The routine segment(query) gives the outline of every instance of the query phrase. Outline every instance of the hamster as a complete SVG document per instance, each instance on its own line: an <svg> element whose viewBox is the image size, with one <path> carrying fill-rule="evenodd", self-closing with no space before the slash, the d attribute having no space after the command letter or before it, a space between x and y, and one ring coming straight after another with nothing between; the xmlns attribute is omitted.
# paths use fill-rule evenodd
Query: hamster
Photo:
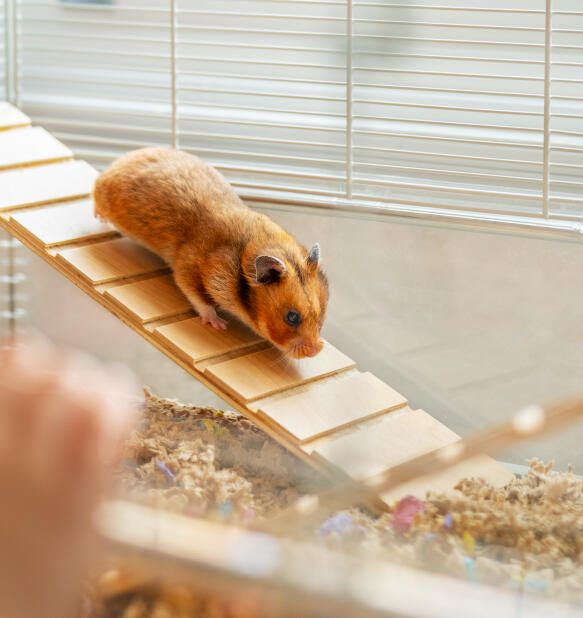
<svg viewBox="0 0 583 618"><path fill-rule="evenodd" d="M176 283L198 313L203 323L224 330L227 324L215 311L216 306L222 307L293 358L313 357L321 351L323 344L320 334L325 317L329 293L328 281L320 266L320 249L318 243L308 251L270 218L247 207L220 173L192 154L167 148L151 147L129 152L116 161L97 178L93 192L96 216L109 222L122 233L158 254L172 267Z"/></svg>

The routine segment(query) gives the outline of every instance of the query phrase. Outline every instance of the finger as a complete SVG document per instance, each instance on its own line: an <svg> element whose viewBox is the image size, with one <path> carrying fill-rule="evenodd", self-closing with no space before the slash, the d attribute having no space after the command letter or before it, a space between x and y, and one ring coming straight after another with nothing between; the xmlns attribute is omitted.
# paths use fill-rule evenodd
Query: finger
<svg viewBox="0 0 583 618"><path fill-rule="evenodd" d="M47 391L51 389L56 377L52 361L54 354L48 347L42 346L27 347L19 346L3 354L0 372L0 452L12 453L16 451L23 454L27 447L32 427L36 420L39 413L39 404L43 399Z"/></svg>
<svg viewBox="0 0 583 618"><path fill-rule="evenodd" d="M63 353L58 363L58 376L53 389L46 397L42 405L43 411L34 438L33 466L38 483L53 487L53 493L67 495L81 506L90 504L100 495L112 461L136 414L136 406L132 403L136 391L132 378L118 367L110 368L103 367L94 359L83 354L68 351Z"/></svg>

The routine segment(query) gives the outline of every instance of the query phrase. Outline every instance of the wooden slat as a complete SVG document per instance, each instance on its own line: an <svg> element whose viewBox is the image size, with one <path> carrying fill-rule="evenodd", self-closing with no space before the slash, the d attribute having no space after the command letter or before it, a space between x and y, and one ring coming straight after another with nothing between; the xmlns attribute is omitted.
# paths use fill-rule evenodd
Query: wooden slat
<svg viewBox="0 0 583 618"><path fill-rule="evenodd" d="M407 404L407 399L399 393L370 373L356 373L345 376L340 373L336 378L314 383L291 395L274 400L265 400L259 406L258 413L266 421L278 427L280 431L285 431L294 439L302 443L315 439L368 418L400 408Z"/></svg>
<svg viewBox="0 0 583 618"><path fill-rule="evenodd" d="M24 127L26 128L14 129L0 132L0 169L63 160L73 157L72 151L43 129L39 127Z"/></svg>
<svg viewBox="0 0 583 618"><path fill-rule="evenodd" d="M30 118L14 106L7 102L0 102L0 130L4 130L19 127L27 126L31 124Z"/></svg>
<svg viewBox="0 0 583 618"><path fill-rule="evenodd" d="M384 502L389 505L406 495L414 495L420 498L424 498L427 491L438 492L452 491L461 479L475 477L482 478L496 487L503 486L515 478L512 472L487 455L481 455L469 459L436 474L420 477L411 482L403 484L382 494L381 497Z"/></svg>
<svg viewBox="0 0 583 618"><path fill-rule="evenodd" d="M412 458L458 440L459 436L424 411L406 408L381 417L337 438L332 437L326 442L316 447L313 452L333 466L339 468L355 480L364 480Z"/></svg>
<svg viewBox="0 0 583 618"><path fill-rule="evenodd" d="M240 401L246 402L297 386L322 377L353 367L355 363L349 358L329 343L325 343L323 350L316 357L297 360L286 358L283 352L274 347L207 367L204 372L211 380L219 384Z"/></svg>
<svg viewBox="0 0 583 618"><path fill-rule="evenodd" d="M155 337L169 346L179 355L193 364L203 360L245 348L257 343L261 338L248 328L236 320L231 318L227 330L223 331L202 324L199 317L195 317L156 328L153 333Z"/></svg>
<svg viewBox="0 0 583 618"><path fill-rule="evenodd" d="M0 211L5 210L25 207L87 196L91 193L95 179L98 173L94 168L85 162L71 160L65 162L14 169L0 173Z"/></svg>
<svg viewBox="0 0 583 618"><path fill-rule="evenodd" d="M192 306L176 286L171 275L166 275L110 288L105 291L105 296L127 311L137 320L143 324L156 320L185 313L192 310Z"/></svg>
<svg viewBox="0 0 583 618"><path fill-rule="evenodd" d="M111 282L139 275L154 273L167 269L168 265L158 256L127 238L118 238L113 240L101 242L85 246L62 250L56 256L57 260L74 269L76 273L86 278L95 285Z"/></svg>
<svg viewBox="0 0 583 618"><path fill-rule="evenodd" d="M85 241L91 239L114 237L120 235L108 224L102 223L93 216L93 200L90 198L82 200L64 203L39 209L33 209L15 213L10 218L10 225L29 238L35 243L45 247L56 246L77 241Z"/></svg>

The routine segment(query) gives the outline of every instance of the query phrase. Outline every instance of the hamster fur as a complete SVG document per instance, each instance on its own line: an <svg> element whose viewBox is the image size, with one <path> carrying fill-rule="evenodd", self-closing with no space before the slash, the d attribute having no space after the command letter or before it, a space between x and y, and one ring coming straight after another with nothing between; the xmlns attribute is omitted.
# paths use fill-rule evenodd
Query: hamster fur
<svg viewBox="0 0 583 618"><path fill-rule="evenodd" d="M320 268L320 250L317 244L309 252L270 218L247 207L220 173L193 155L181 151L155 147L132 151L121 157L99 176L94 186L95 215L114 225L119 231L160 255L173 268L175 281L201 317L202 322L217 328L226 328L226 322L216 315L215 306L221 306L293 358L313 357L323 348L320 333L324 321L329 293L327 278Z"/></svg>

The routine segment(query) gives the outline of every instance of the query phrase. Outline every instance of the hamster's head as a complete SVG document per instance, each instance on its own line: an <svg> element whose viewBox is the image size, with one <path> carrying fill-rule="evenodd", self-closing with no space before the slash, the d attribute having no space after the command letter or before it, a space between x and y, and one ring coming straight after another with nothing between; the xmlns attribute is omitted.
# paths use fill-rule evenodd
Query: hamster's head
<svg viewBox="0 0 583 618"><path fill-rule="evenodd" d="M304 249L285 254L276 250L254 255L252 265L247 276L253 291L253 309L249 314L257 332L293 358L313 357L321 351L323 344L320 334L324 322L329 294L327 278L320 268L320 248L316 243L309 252Z"/></svg>

